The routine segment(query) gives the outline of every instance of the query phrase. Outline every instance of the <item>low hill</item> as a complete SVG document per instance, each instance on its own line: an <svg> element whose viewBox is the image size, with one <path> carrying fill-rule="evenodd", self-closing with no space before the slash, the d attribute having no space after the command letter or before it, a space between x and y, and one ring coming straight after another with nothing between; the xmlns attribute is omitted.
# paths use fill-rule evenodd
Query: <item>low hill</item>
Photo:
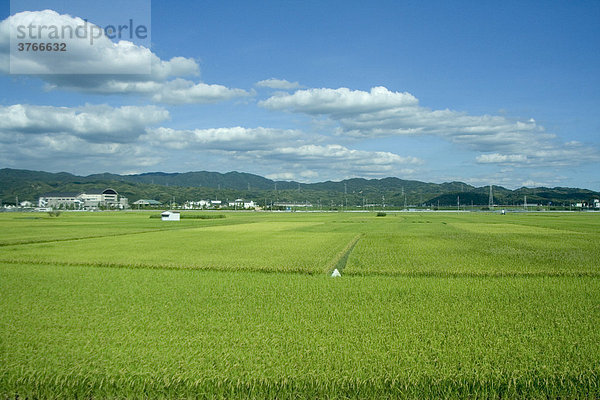
<svg viewBox="0 0 600 400"><path fill-rule="evenodd" d="M3 204L14 204L18 196L19 201L27 200L35 202L40 195L49 192L79 192L95 188L112 187L132 202L141 198L156 199L164 203L190 200L209 199L233 200L239 197L256 201L260 204L275 202L309 202L316 206L360 206L372 204L401 207L421 205L440 206L456 206L459 199L462 205L487 205L489 200L489 186L477 187L461 182L431 183L396 178L370 179L356 178L339 181L328 181L308 184L291 181L275 181L257 175L235 171L226 173L204 171L180 173L155 172L132 175L121 175L107 173L79 176L68 173L53 173L5 168L0 170L0 199ZM494 204L521 205L526 197L529 204L543 204L566 205L579 202L588 202L595 198L600 198L600 193L585 189L560 187L552 188L523 188L512 190L493 185Z"/></svg>

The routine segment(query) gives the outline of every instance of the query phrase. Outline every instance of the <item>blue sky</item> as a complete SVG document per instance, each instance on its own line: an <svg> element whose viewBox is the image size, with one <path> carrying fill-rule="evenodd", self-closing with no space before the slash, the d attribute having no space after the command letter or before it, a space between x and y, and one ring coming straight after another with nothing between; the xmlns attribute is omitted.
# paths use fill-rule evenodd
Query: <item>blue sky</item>
<svg viewBox="0 0 600 400"><path fill-rule="evenodd" d="M140 42L128 47L115 41L99 43L102 51L92 54L89 47L73 44L67 58L17 60L7 36L9 22L33 17L14 13L28 8L44 21L69 24L78 16L102 26L136 13L126 7L88 7L73 7L73 2L24 0L10 2L0 2L0 48L0 166L86 174L99 172L132 173L154 171L182 172L199 170L252 172L273 178L307 182L354 177L375 178L389 176L435 182L459 180L476 185L533 186L576 186L600 190L600 115L597 111L600 104L600 3L596 1L558 2L358 2L214 2L152 1L151 46ZM32 65L40 71L21 74L16 66ZM136 74L144 65L152 64L152 74ZM137 0L133 10L143 9L144 0ZM47 74L64 68L67 74Z"/></svg>

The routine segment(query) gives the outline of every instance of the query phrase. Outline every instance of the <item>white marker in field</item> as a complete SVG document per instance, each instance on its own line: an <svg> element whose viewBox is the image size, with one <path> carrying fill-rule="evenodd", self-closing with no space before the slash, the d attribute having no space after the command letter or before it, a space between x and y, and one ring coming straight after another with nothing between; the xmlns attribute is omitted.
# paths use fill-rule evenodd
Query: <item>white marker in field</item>
<svg viewBox="0 0 600 400"><path fill-rule="evenodd" d="M341 275L337 268L335 269L334 270L332 274L331 277L341 277Z"/></svg>

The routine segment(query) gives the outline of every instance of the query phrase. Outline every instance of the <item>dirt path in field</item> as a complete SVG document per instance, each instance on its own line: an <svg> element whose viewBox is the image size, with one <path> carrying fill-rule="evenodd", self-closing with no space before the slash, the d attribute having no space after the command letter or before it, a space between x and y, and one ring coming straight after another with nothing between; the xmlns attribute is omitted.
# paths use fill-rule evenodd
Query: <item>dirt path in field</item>
<svg viewBox="0 0 600 400"><path fill-rule="evenodd" d="M364 234L359 234L352 238L350 242L340 251L328 265L327 272L330 273L336 268L339 272L342 272L346 265L348 260L349 256L356 245L363 235Z"/></svg>

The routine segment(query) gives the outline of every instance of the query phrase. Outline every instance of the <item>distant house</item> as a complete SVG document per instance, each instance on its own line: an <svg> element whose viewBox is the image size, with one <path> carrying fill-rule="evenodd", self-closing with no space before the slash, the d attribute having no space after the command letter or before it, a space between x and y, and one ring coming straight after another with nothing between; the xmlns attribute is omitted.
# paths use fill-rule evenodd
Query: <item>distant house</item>
<svg viewBox="0 0 600 400"><path fill-rule="evenodd" d="M162 213L161 212L161 217L162 221L180 221L180 212L166 211Z"/></svg>
<svg viewBox="0 0 600 400"><path fill-rule="evenodd" d="M229 203L229 207L234 207L238 209L249 209L254 208L258 205L253 201L246 201L242 199L236 199L233 203Z"/></svg>
<svg viewBox="0 0 600 400"><path fill-rule="evenodd" d="M277 202L273 204L276 207L284 207L288 208L297 207L312 207L312 204L307 202L303 203L283 202Z"/></svg>
<svg viewBox="0 0 600 400"><path fill-rule="evenodd" d="M144 206L158 206L162 204L162 203L156 200L148 199L141 199L132 203L133 205Z"/></svg>
<svg viewBox="0 0 600 400"><path fill-rule="evenodd" d="M210 205L210 201L205 200L201 200L199 201L186 201L183 206L184 209L199 209L208 208Z"/></svg>

